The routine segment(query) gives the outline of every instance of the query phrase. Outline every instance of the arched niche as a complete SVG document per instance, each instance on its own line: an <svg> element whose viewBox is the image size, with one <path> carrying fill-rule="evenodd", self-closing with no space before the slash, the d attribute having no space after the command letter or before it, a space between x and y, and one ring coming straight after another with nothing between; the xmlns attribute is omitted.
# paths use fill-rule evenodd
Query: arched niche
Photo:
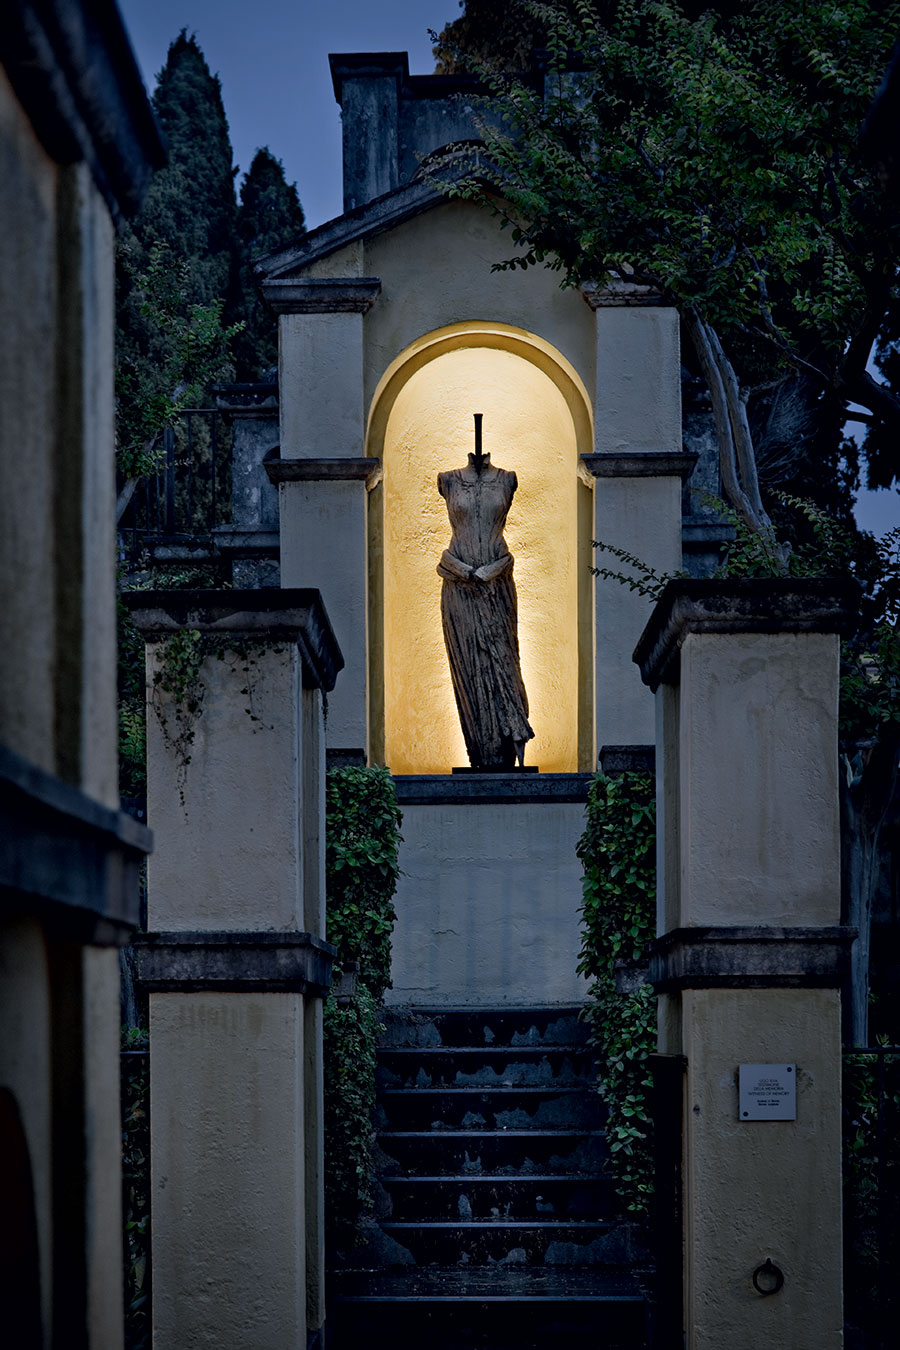
<svg viewBox="0 0 900 1350"><path fill-rule="evenodd" d="M506 538L515 559L521 657L535 739L527 747L526 762L550 773L592 768L592 624L590 594L591 494L578 475L579 455L592 451L591 403L577 374L561 354L537 336L505 325L467 322L430 333L406 349L385 372L372 399L366 453L382 459L383 479L369 497L369 716L371 757L399 773L444 773L468 763L453 697L440 620L440 579L434 569L451 536L445 505L437 490L437 472L463 465L473 445L473 412L484 414L484 447L496 465L517 472L519 486L507 521Z"/></svg>

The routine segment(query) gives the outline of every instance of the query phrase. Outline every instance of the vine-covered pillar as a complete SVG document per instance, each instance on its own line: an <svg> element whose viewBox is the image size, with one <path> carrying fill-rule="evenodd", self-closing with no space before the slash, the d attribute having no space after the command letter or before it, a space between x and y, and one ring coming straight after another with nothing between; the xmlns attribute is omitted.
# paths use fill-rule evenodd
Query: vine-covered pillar
<svg viewBox="0 0 900 1350"><path fill-rule="evenodd" d="M378 279L350 276L343 278L274 280L263 285L263 297L279 316L279 366L280 456L266 461L266 472L279 491L281 585L313 584L320 589L346 660L345 672L328 709L327 746L337 762L365 762L368 748L367 719L367 488L380 468L377 460L364 457L365 439L363 352L363 318L381 290Z"/></svg>
<svg viewBox="0 0 900 1350"><path fill-rule="evenodd" d="M659 574L674 573L682 566L682 484L692 471L697 457L682 450L679 325L678 313L647 288L617 282L606 286L586 285L581 289L596 318L596 382L594 394L594 454L582 456L582 467L594 488L593 540L632 555ZM650 612L647 598L638 591L599 578L595 585L594 641L595 719L597 748L652 745L654 734L653 699L642 686L631 666L631 653ZM641 575L619 556L601 551L595 555L594 564L628 575Z"/></svg>
<svg viewBox="0 0 900 1350"><path fill-rule="evenodd" d="M777 1345L799 1350L824 1350L842 1345L840 984L851 934L841 928L837 737L839 633L853 615L854 596L835 582L748 580L669 582L634 653L644 680L657 694L658 852L658 937L651 951L651 979L660 996L659 1051L687 1058L683 1154L684 1325L688 1350L720 1350L724 1346Z"/></svg>
<svg viewBox="0 0 900 1350"><path fill-rule="evenodd" d="M303 1344L298 1327L317 1345L323 1324L322 1073L320 1002L330 983L332 950L324 940L323 783L323 701L343 662L317 590L253 591L130 593L128 603L148 646L148 814L154 822L157 845L148 877L148 929L138 949L138 968L150 1008L151 1213L154 1347L159 1350L202 1344L277 1350Z"/></svg>

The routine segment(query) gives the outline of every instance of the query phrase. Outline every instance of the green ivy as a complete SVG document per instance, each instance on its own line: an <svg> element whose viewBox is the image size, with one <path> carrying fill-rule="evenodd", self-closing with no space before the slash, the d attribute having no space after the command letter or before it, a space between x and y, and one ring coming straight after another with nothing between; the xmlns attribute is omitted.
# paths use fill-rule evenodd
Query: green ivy
<svg viewBox="0 0 900 1350"><path fill-rule="evenodd" d="M149 1275L150 1238L150 1158L148 1037L146 1029L122 1027L122 1072L121 1095L122 1117L122 1170L124 1213L124 1298L126 1350L149 1350L151 1334Z"/></svg>
<svg viewBox="0 0 900 1350"><path fill-rule="evenodd" d="M326 1240L329 1250L347 1250L358 1242L359 1220L371 1213L372 1125L375 1107L375 1074L377 1038L380 1027L376 1002L364 984L358 984L355 996L341 1001L330 995L324 1006L325 1095L324 1099Z"/></svg>
<svg viewBox="0 0 900 1350"><path fill-rule="evenodd" d="M355 994L338 998L333 991L324 1006L325 1074L326 1232L331 1249L348 1249L358 1240L359 1220L371 1212L372 1126L375 1103L375 1072L379 1006L390 981L391 934L396 916L392 901L397 882L401 816L391 775L386 769L351 767L329 770L326 783L326 937L337 947L336 975L357 966Z"/></svg>
<svg viewBox="0 0 900 1350"><path fill-rule="evenodd" d="M396 917L392 900L399 874L398 849L401 817L391 776L387 769L348 767L328 771L326 786L326 881L327 903L326 937L338 948L341 963L354 962L359 966L358 981L367 987L378 1005L390 983L391 934Z"/></svg>
<svg viewBox="0 0 900 1350"><path fill-rule="evenodd" d="M652 1083L646 1060L656 1046L656 998L650 985L642 984L634 993L617 993L615 974L616 963L640 964L647 944L655 932L655 810L653 777L648 774L628 772L615 777L596 776L589 791L586 828L576 850L583 863L583 928L579 970L590 981L586 1015L602 1067L598 1088L607 1108L607 1135L615 1186L626 1209L638 1215L646 1211L652 1190L652 1144L649 1094Z"/></svg>

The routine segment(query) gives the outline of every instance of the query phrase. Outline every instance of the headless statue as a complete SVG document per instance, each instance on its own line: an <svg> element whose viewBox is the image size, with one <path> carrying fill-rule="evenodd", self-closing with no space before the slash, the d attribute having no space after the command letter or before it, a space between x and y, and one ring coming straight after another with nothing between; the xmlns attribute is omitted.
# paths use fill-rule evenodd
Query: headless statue
<svg viewBox="0 0 900 1350"><path fill-rule="evenodd" d="M449 548L443 552L437 571L443 579L441 606L444 635L455 698L471 767L475 769L500 770L524 765L524 744L535 735L528 721L528 701L520 669L517 629L517 596L512 574L514 561L502 533L517 484L516 474L491 465L490 456L481 452L481 414L475 414L476 448L465 467L438 474L438 488L447 505L452 532Z"/></svg>

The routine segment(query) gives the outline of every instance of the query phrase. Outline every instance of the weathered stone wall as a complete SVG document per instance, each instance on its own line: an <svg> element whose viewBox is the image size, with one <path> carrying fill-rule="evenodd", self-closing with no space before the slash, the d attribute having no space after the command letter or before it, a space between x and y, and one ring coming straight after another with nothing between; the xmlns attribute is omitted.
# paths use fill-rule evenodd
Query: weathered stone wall
<svg viewBox="0 0 900 1350"><path fill-rule="evenodd" d="M584 826L585 778L580 775L541 775L561 790L558 800L540 797L543 786L529 776L496 776L495 782L467 776L396 779L403 815L400 876L395 901L397 919L392 948L392 988L386 997L394 1004L468 1006L575 1004L584 999L585 983L576 971L580 946L581 865L574 852Z"/></svg>

